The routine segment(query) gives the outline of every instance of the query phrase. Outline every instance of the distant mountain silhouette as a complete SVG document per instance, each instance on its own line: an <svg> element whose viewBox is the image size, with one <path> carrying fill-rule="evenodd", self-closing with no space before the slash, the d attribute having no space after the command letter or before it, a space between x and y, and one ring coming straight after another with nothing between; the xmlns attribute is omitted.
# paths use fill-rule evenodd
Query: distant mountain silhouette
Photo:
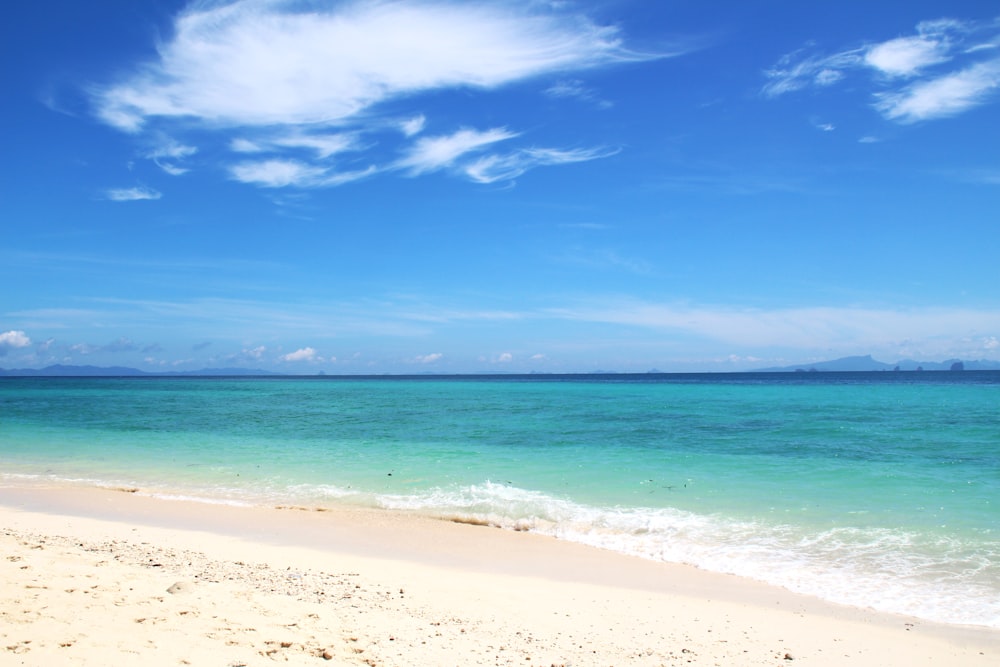
<svg viewBox="0 0 1000 667"><path fill-rule="evenodd" d="M857 372L880 371L949 371L1000 370L1000 361L988 360L965 360L951 359L940 362L920 362L913 360L901 360L893 365L875 360L869 355L848 357L814 363L756 369L750 372ZM127 367L102 367L87 365L52 365L39 369L0 369L0 377L214 377L237 376L283 376L288 374L258 369L232 368L208 368L190 371L173 371L153 372ZM612 371L595 371L594 374L613 373ZM657 373L661 371L652 370L648 373ZM484 372L485 375L497 374Z"/></svg>
<svg viewBox="0 0 1000 667"><path fill-rule="evenodd" d="M927 371L970 370L1000 370L1000 361L984 360L965 361L957 359L949 359L941 362L925 361L917 361L909 359L901 360L893 364L877 361L870 355L845 357L833 360L805 364L757 369L755 372L852 372L879 371Z"/></svg>
<svg viewBox="0 0 1000 667"><path fill-rule="evenodd" d="M0 369L0 376L15 377L158 377L181 376L239 376L280 375L282 374L258 369L228 368L216 368L186 371L150 372L128 367L100 367L88 365L81 366L67 365L52 365L41 369Z"/></svg>

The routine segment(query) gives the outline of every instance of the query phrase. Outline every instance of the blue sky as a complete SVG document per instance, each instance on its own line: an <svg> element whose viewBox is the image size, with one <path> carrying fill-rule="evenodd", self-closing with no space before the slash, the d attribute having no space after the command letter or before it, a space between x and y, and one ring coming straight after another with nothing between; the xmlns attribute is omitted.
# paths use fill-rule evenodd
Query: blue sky
<svg viewBox="0 0 1000 667"><path fill-rule="evenodd" d="M14 368L64 364L125 365L154 371L243 366L294 373L402 373L504 371L732 371L870 353L883 361L1000 358L1000 8L986 1L841 3L743 1L435 2L47 0L8 7L1 34L4 136L0 180L0 367Z"/></svg>

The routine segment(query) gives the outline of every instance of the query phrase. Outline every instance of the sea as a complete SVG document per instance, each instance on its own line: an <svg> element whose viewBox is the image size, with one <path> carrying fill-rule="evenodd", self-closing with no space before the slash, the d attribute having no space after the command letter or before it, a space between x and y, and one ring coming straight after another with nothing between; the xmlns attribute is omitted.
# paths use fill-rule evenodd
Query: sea
<svg viewBox="0 0 1000 667"><path fill-rule="evenodd" d="M151 496L243 505L356 506L394 510L538 533L654 560L690 564L706 570L735 574L835 602L947 623L1000 627L1000 371L933 372L541 375L507 376L0 378L0 484L48 482L134 488Z"/></svg>

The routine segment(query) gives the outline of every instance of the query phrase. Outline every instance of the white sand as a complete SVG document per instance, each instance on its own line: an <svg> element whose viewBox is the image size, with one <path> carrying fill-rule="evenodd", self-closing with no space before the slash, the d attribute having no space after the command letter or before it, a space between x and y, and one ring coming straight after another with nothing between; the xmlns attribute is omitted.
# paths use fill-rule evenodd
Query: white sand
<svg viewBox="0 0 1000 667"><path fill-rule="evenodd" d="M7 486L0 489L0 665L265 665L273 662L316 665L658 665L1000 665L1000 630L948 626L829 604L742 579L636 559L534 535L430 520L398 513L365 511L324 512L219 506L155 499L121 491Z"/></svg>

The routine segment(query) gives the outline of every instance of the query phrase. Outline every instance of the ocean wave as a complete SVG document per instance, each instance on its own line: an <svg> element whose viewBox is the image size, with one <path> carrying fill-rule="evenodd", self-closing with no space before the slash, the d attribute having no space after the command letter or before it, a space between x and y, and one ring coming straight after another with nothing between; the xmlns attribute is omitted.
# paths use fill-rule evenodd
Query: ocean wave
<svg viewBox="0 0 1000 667"><path fill-rule="evenodd" d="M159 498L234 505L350 505L413 512L432 517L530 532L657 561L688 564L701 569L745 577L837 603L947 623L1000 627L1000 542L995 535L961 536L886 528L843 525L815 528L765 519L741 519L715 514L703 514L672 508L634 507L598 507L545 493L496 482L396 493L378 493L332 485L279 483L205 488L199 485L154 488L131 479L106 479L4 472L0 481L48 481L124 489Z"/></svg>
<svg viewBox="0 0 1000 667"><path fill-rule="evenodd" d="M366 494L335 487L311 488L311 492L325 498L520 531L529 531L652 560L689 564L702 569L741 576L838 603L947 623L1000 627L1000 542L885 528L834 526L818 529L761 520L746 520L666 508L630 507L596 507L506 484L490 483L401 494Z"/></svg>

